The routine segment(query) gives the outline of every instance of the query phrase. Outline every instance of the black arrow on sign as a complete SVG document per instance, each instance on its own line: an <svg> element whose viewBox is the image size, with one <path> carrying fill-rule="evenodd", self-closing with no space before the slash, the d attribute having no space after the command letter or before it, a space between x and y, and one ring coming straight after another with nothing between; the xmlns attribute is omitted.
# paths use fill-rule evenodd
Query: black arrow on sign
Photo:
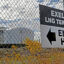
<svg viewBox="0 0 64 64"><path fill-rule="evenodd" d="M51 45L52 45L52 41L56 41L56 36L54 32L51 32L51 29L50 29L47 35L47 37Z"/></svg>

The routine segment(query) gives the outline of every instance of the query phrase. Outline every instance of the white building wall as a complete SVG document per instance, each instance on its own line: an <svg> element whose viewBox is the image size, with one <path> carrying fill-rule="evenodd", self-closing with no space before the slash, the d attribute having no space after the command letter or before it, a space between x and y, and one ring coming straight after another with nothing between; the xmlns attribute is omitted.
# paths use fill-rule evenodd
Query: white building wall
<svg viewBox="0 0 64 64"><path fill-rule="evenodd" d="M36 40L40 42L41 42L41 33L39 32L34 32L34 40Z"/></svg>

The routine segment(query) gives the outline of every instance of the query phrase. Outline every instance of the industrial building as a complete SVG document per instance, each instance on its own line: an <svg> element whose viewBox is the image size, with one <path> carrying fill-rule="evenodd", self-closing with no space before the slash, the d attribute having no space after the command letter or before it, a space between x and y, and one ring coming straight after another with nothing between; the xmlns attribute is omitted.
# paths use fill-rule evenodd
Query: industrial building
<svg viewBox="0 0 64 64"><path fill-rule="evenodd" d="M32 30L25 28L18 28L8 29L4 27L0 27L0 44L20 44L27 38L31 38L29 39L34 40L34 32Z"/></svg>

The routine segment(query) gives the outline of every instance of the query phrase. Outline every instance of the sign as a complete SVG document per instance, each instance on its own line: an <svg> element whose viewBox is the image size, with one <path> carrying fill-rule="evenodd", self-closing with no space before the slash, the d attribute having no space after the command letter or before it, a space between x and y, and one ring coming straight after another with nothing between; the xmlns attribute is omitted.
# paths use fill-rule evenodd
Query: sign
<svg viewBox="0 0 64 64"><path fill-rule="evenodd" d="M54 48L56 47L60 48L64 48L64 11L52 8L42 5L39 5L40 15L40 23L41 37L42 47L47 48L52 48L50 47Z"/></svg>

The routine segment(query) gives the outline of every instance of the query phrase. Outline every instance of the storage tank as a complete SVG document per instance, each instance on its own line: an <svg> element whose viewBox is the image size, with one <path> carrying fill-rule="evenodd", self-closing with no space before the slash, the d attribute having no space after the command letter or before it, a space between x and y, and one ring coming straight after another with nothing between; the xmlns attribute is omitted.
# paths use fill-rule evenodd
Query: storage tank
<svg viewBox="0 0 64 64"><path fill-rule="evenodd" d="M27 38L31 38L29 39L34 40L34 32L32 30L25 28L15 28L8 30L4 27L5 28L0 29L0 41L1 39L0 44L21 44L22 42L23 41Z"/></svg>

